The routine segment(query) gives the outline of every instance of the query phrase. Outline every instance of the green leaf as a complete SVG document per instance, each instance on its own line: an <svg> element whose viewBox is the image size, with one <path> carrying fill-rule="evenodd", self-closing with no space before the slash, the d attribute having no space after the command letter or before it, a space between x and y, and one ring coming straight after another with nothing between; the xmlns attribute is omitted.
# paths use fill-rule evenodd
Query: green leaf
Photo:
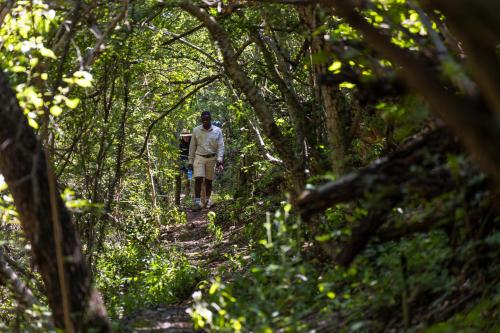
<svg viewBox="0 0 500 333"><path fill-rule="evenodd" d="M327 31L327 26L324 24L322 25L317 28L312 32L312 36L318 36L322 34Z"/></svg>
<svg viewBox="0 0 500 333"><path fill-rule="evenodd" d="M216 282L214 282L211 286L209 290L209 294L212 295L219 289L220 285L220 283Z"/></svg>
<svg viewBox="0 0 500 333"><path fill-rule="evenodd" d="M50 109L50 113L54 116L56 117L60 115L62 113L63 109L57 105L53 105Z"/></svg>
<svg viewBox="0 0 500 333"><path fill-rule="evenodd" d="M5 182L4 177L0 175L0 192L6 190L8 187L7 183Z"/></svg>
<svg viewBox="0 0 500 333"><path fill-rule="evenodd" d="M79 105L80 99L78 98L71 99L67 98L65 101L68 108L73 109L74 109Z"/></svg>
<svg viewBox="0 0 500 333"><path fill-rule="evenodd" d="M35 129L38 129L39 127L38 123L33 119L32 118L28 118L28 122L29 126Z"/></svg>
<svg viewBox="0 0 500 333"><path fill-rule="evenodd" d="M343 82L338 86L341 88L354 89L352 88L356 87L356 84L351 83L346 81L347 82Z"/></svg>
<svg viewBox="0 0 500 333"><path fill-rule="evenodd" d="M77 71L72 75L75 77L80 78L84 78L90 81L91 81L93 77L91 76L93 75L86 71Z"/></svg>
<svg viewBox="0 0 500 333"><path fill-rule="evenodd" d="M342 62L338 61L334 61L328 68L329 71L336 72L340 70L342 66Z"/></svg>
<svg viewBox="0 0 500 333"><path fill-rule="evenodd" d="M39 59L37 58L31 58L29 61L29 63L31 67L35 67L39 62Z"/></svg>
<svg viewBox="0 0 500 333"><path fill-rule="evenodd" d="M210 9L209 7L209 11L212 16L217 16L218 12L216 11L218 10L212 7Z"/></svg>
<svg viewBox="0 0 500 333"><path fill-rule="evenodd" d="M82 87L87 88L92 86L91 81L83 78L76 78L78 79L74 79L74 83Z"/></svg>
<svg viewBox="0 0 500 333"><path fill-rule="evenodd" d="M11 72L16 73L24 72L26 71L26 67L18 65L11 67L10 70Z"/></svg>
<svg viewBox="0 0 500 333"><path fill-rule="evenodd" d="M57 59L56 55L55 54L53 51L44 47L43 46L40 50L41 55L48 58Z"/></svg>
<svg viewBox="0 0 500 333"><path fill-rule="evenodd" d="M331 239L331 235L329 234L322 234L324 235L319 235L315 237L316 240L320 242L325 242Z"/></svg>

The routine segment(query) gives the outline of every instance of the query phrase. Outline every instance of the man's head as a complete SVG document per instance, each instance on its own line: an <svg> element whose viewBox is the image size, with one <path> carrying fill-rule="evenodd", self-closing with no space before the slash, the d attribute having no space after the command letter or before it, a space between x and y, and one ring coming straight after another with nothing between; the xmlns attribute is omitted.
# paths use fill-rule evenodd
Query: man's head
<svg viewBox="0 0 500 333"><path fill-rule="evenodd" d="M203 111L201 114L201 120L202 124L205 129L209 129L211 126L211 113L208 111Z"/></svg>

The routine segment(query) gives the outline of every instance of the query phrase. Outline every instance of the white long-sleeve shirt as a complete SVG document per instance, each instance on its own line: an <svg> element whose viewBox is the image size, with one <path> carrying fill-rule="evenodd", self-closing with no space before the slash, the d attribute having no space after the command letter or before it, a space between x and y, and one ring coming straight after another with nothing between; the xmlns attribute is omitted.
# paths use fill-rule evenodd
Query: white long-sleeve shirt
<svg viewBox="0 0 500 333"><path fill-rule="evenodd" d="M222 162L224 153L224 144L222 131L219 127L212 125L210 129L206 130L202 125L193 128L192 136L190 144L189 153L188 163L192 165L196 154L197 155L203 155L216 154L218 162Z"/></svg>

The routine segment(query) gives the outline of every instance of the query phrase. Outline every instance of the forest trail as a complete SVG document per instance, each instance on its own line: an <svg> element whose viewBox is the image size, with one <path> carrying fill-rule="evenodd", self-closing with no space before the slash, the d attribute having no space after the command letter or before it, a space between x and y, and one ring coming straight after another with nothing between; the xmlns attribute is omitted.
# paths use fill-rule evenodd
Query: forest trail
<svg viewBox="0 0 500 333"><path fill-rule="evenodd" d="M159 332L231 331L280 332L500 332L500 194L500 5L500 1L376 1L225 1L189 0L155 1L26 1L0 0L0 332L44 333L48 331ZM192 150L207 167L220 165L211 182L216 206L212 212L186 212L200 186L191 178L189 192L183 170ZM185 311L193 308L193 321Z"/></svg>
<svg viewBox="0 0 500 333"><path fill-rule="evenodd" d="M167 247L175 247L186 255L192 265L200 267L208 271L207 279L214 275L225 262L226 260L222 254L230 250L230 236L239 230L234 226L230 227L223 235L223 239L219 242L215 242L214 237L210 232L208 228L209 224L208 211L193 212L189 210L187 212L187 223L167 226L162 232L160 239L163 244ZM138 310L122 320L126 332L184 333L191 332L198 332L194 329L190 316L185 312L191 306L191 296L180 303L169 305L158 305L148 308Z"/></svg>

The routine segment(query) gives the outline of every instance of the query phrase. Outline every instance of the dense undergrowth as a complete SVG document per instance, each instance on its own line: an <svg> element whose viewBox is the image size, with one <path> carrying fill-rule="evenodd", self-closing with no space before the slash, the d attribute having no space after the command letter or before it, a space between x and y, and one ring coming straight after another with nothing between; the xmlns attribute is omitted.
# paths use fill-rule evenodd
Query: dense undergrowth
<svg viewBox="0 0 500 333"><path fill-rule="evenodd" d="M210 277L205 267L194 266L176 246L167 247L157 239L165 225L154 224L152 212L130 215L127 232L113 235L118 241L107 243L96 263L95 284L102 293L110 316L115 319L123 318L137 310L161 304L175 304L192 297L193 304L189 310L195 327L214 332L424 332L432 333L465 332L498 332L500 304L499 276L500 269L496 256L500 240L495 194L485 185L486 177L470 166L470 161L459 155L447 157L447 167L454 176L455 189L427 200L418 193L406 193L406 198L388 215L385 230L373 237L369 245L349 267L341 267L321 253L319 244L336 244L332 251L339 251L351 235L352 227L375 207L369 195L353 203L337 205L331 208L317 221L323 234L313 236L306 225L276 189L282 180L275 172L275 166L260 163L256 172L248 170L254 183L251 192L230 186L236 170L230 170L218 180L216 191L218 202L214 213L209 213L207 228L214 244L222 244L230 230L238 229L226 241L225 248L215 246L209 255L225 259L218 275ZM16 312L17 303L2 303L4 321L22 320L26 317L34 319L27 327L31 331L44 331L44 321L40 319L46 305L24 314ZM187 223L185 213L175 207L161 211L161 223L183 225ZM399 230L431 220L428 228L412 233L391 235L390 229ZM20 230L13 224L6 245L19 235ZM36 274L32 283L42 283ZM231 245L235 251L225 251Z"/></svg>
<svg viewBox="0 0 500 333"><path fill-rule="evenodd" d="M174 249L166 250L159 248L154 250L142 248L132 244L107 249L99 264L99 273L97 277L97 287L102 291L111 316L115 318L129 314L135 310L159 304L171 304L187 299L198 282L205 274L202 268L194 267L183 254Z"/></svg>
<svg viewBox="0 0 500 333"><path fill-rule="evenodd" d="M334 240L339 249L350 234L352 226L372 209L368 200L353 204L338 205L330 209L320 221L324 234L311 239L303 222L294 213L290 205L270 197L243 198L219 208L216 223L223 225L238 222L244 229L233 242L249 244L250 254L236 258L239 262L229 279L220 276L201 284L198 291L193 294L194 304L190 310L196 327L219 332L416 332L499 332L500 291L498 287L499 266L495 259L500 237L494 199L487 187L477 190L477 184L484 181L484 176L471 171L460 157L449 156L448 167L455 172L458 189L427 201L415 195L410 196L388 216L387 224L393 228L420 223L432 219L432 228L388 239L375 236L366 250L348 267L342 267L318 254L318 243Z"/></svg>

